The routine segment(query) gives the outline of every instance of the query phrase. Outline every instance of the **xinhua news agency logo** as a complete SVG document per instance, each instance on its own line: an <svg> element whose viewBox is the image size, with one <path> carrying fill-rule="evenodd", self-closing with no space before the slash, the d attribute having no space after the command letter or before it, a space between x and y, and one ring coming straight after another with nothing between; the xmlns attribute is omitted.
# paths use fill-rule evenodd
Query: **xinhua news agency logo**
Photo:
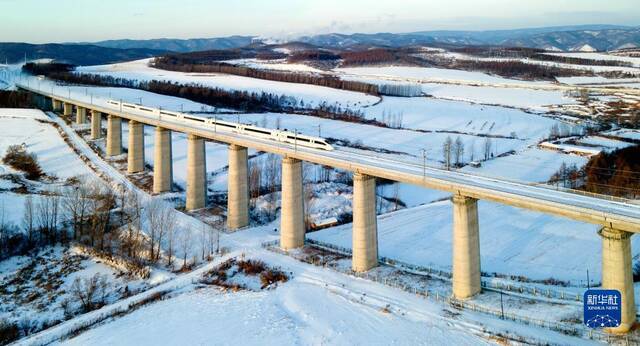
<svg viewBox="0 0 640 346"><path fill-rule="evenodd" d="M587 290L584 294L584 322L588 327L595 328L607 328L619 326L621 321L621 293L617 290Z"/></svg>

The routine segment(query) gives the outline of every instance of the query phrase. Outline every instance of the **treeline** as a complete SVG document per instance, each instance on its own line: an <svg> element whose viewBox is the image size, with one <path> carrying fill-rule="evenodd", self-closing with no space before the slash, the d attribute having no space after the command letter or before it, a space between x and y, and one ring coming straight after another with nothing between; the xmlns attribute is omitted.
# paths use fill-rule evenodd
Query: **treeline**
<svg viewBox="0 0 640 346"><path fill-rule="evenodd" d="M33 105L33 101L30 93L20 91L4 90L0 90L0 108L31 108Z"/></svg>
<svg viewBox="0 0 640 346"><path fill-rule="evenodd" d="M67 83L111 87L135 88L159 94L184 98L196 102L206 104L213 107L226 108L249 112L266 112L306 114L324 118L382 126L386 125L372 119L366 119L363 112L359 110L354 110L323 102L314 107L307 105L300 99L290 96L280 95L263 92L232 91L219 88L213 88L193 83L187 84L165 81L140 81L101 75L65 72L55 72L46 77Z"/></svg>
<svg viewBox="0 0 640 346"><path fill-rule="evenodd" d="M452 51L465 54L488 58L527 58L535 60L561 63L578 65L597 66L610 66L633 67L633 63L619 60L611 60L595 59L576 57L570 57L552 54L547 54L545 50L541 49L521 47L485 47L473 46L454 49Z"/></svg>
<svg viewBox="0 0 640 346"><path fill-rule="evenodd" d="M613 151L609 153L603 152L591 158L584 168L585 180L585 189L591 192L611 195L635 199L640 195L640 159L640 146L633 146Z"/></svg>
<svg viewBox="0 0 640 346"><path fill-rule="evenodd" d="M477 71L479 70L505 77L515 77L527 79L541 79L552 80L556 77L585 76L594 76L593 71L564 68L555 66L548 66L526 63L517 60L509 61L491 61L469 60L456 60L449 68Z"/></svg>
<svg viewBox="0 0 640 346"><path fill-rule="evenodd" d="M344 90L360 92L366 93L374 95L378 95L378 89L377 85L362 82L343 80L336 76L289 72L285 71L275 71L234 65L222 62L213 62L205 64L197 64L186 58L177 58L172 55L154 59L153 64L154 67L166 70L193 73L220 73L236 75L246 77L273 81L306 84L321 86Z"/></svg>
<svg viewBox="0 0 640 346"><path fill-rule="evenodd" d="M33 75L42 75L47 76L56 73L69 72L74 70L75 66L73 65L61 63L36 63L30 62L23 65L22 70Z"/></svg>

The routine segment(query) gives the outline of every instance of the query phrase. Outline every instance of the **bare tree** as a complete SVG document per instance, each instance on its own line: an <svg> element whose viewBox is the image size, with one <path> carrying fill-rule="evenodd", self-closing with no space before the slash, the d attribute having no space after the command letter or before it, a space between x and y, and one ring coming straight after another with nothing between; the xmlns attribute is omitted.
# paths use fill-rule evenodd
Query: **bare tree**
<svg viewBox="0 0 640 346"><path fill-rule="evenodd" d="M39 224L41 232L41 239L47 243L52 244L57 240L59 209L60 199L58 193L51 194L53 195L42 196L38 199L36 208L37 210L37 223Z"/></svg>
<svg viewBox="0 0 640 346"><path fill-rule="evenodd" d="M462 137L458 136L455 141L453 145L453 150L455 161L456 166L461 166L461 159L463 159L464 151L464 143L461 138Z"/></svg>
<svg viewBox="0 0 640 346"><path fill-rule="evenodd" d="M27 239L30 247L34 241L35 219L35 215L33 199L32 195L27 195L25 199L23 220L22 221L24 230L27 234Z"/></svg>
<svg viewBox="0 0 640 346"><path fill-rule="evenodd" d="M183 256L183 269L187 269L187 259L191 245L191 233L189 230L185 229L181 229L179 230L180 236L180 245Z"/></svg>
<svg viewBox="0 0 640 346"><path fill-rule="evenodd" d="M176 227L176 218L175 211L168 205L165 202L158 199L154 199L145 205L145 213L147 221L149 240L149 260L155 263L159 260L161 245L169 230Z"/></svg>
<svg viewBox="0 0 640 346"><path fill-rule="evenodd" d="M452 150L453 142L450 136L447 136L447 137L444 142L442 147L444 163L447 170L449 170L451 165Z"/></svg>
<svg viewBox="0 0 640 346"><path fill-rule="evenodd" d="M252 205L252 207L255 207L256 200L260 195L262 184L262 161L259 157L249 160L249 192L250 202Z"/></svg>
<svg viewBox="0 0 640 346"><path fill-rule="evenodd" d="M76 183L68 187L63 191L64 197L62 200L62 209L67 219L72 222L73 234L73 239L79 239L79 237L83 232L83 225L87 211L89 207L89 190L86 183L81 180Z"/></svg>
<svg viewBox="0 0 640 346"><path fill-rule="evenodd" d="M486 137L484 143L484 159L487 160L491 157L492 151L492 142L490 137Z"/></svg>
<svg viewBox="0 0 640 346"><path fill-rule="evenodd" d="M71 287L71 292L75 298L79 301L84 312L91 311L104 305L106 300L109 285L107 277L98 273L95 274L95 275L89 278L84 278L76 277Z"/></svg>

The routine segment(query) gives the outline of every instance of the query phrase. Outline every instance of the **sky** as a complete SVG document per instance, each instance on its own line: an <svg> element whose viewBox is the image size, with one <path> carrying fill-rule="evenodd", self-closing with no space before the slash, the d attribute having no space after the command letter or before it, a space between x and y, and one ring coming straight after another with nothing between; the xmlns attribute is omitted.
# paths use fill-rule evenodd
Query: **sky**
<svg viewBox="0 0 640 346"><path fill-rule="evenodd" d="M0 42L89 42L109 39L194 38L248 35L275 38L290 38L302 35L337 32L343 33L404 32L428 30L486 30L584 24L599 24L640 25L640 7L637 0L393 0L141 0L0 0Z"/></svg>

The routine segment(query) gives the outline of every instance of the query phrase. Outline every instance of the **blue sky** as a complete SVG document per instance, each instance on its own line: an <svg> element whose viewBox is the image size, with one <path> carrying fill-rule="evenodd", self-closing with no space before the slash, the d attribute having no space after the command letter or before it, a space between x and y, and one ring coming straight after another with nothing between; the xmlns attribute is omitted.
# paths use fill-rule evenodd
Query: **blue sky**
<svg viewBox="0 0 640 346"><path fill-rule="evenodd" d="M254 35L272 37L288 37L306 34L337 32L403 32L440 29L480 30L582 24L607 24L640 25L640 7L637 0L396 0L389 1L375 0L181 0L0 0L0 41L53 42L90 41L125 38L140 39L165 37L178 38L212 37L234 35Z"/></svg>

